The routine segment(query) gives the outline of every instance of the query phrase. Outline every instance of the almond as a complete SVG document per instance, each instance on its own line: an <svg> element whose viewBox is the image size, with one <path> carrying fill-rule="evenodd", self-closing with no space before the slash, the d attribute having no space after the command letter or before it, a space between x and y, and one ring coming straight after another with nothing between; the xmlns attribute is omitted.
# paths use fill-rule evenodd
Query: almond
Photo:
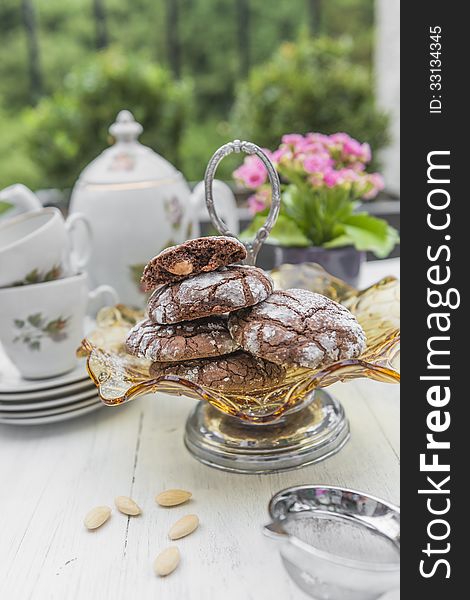
<svg viewBox="0 0 470 600"><path fill-rule="evenodd" d="M173 524L169 532L169 538L172 540L176 540L180 538L184 537L190 534L198 528L199 522L197 515L191 514L183 517Z"/></svg>
<svg viewBox="0 0 470 600"><path fill-rule="evenodd" d="M162 577L168 575L174 571L178 565L180 560L180 554L178 548L173 546L167 548L160 553L155 560L154 565L154 569L156 574Z"/></svg>
<svg viewBox="0 0 470 600"><path fill-rule="evenodd" d="M183 503L189 500L192 496L191 492L183 490L177 489L169 489L158 494L155 499L158 504L166 507L175 506Z"/></svg>
<svg viewBox="0 0 470 600"><path fill-rule="evenodd" d="M193 272L193 265L190 261L186 260L181 260L167 269L167 270L176 275L187 275Z"/></svg>
<svg viewBox="0 0 470 600"><path fill-rule="evenodd" d="M115 504L118 510L122 513L127 515L134 516L141 514L141 509L134 500L129 497L123 496L119 496L115 498Z"/></svg>
<svg viewBox="0 0 470 600"><path fill-rule="evenodd" d="M105 523L109 518L111 514L111 509L107 506L97 506L89 511L86 516L84 520L85 525L89 530L93 530L99 527Z"/></svg>

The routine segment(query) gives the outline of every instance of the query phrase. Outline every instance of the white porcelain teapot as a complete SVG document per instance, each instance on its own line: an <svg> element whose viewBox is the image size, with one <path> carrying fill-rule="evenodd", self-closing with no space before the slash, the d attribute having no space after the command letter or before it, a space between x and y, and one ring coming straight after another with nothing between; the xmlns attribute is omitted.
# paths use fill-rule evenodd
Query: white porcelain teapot
<svg viewBox="0 0 470 600"><path fill-rule="evenodd" d="M117 290L121 303L142 307L146 301L140 286L140 278L144 265L154 256L166 247L200 235L199 218L204 201L204 191L199 185L193 194L181 173L165 159L136 140L142 132L142 127L128 110L122 110L109 130L116 143L106 150L87 166L81 174L73 189L70 208L71 212L79 212L88 216L93 232L93 246L88 271L94 285L109 284ZM238 223L235 200L229 187L218 181L215 190L219 210L232 231L238 231Z"/></svg>

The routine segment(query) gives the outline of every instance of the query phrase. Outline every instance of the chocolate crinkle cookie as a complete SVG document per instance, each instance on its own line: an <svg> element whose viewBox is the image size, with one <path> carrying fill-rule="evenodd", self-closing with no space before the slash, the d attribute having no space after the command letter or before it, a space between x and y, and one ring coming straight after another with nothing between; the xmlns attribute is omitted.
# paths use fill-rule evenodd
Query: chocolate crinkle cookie
<svg viewBox="0 0 470 600"><path fill-rule="evenodd" d="M272 291L273 287L272 279L262 270L256 267L241 265L221 268L216 271L200 274L188 278L183 281L163 286L154 291L148 302L148 314L150 319L159 324L172 324L184 321L230 312L259 303L266 299Z"/></svg>
<svg viewBox="0 0 470 600"><path fill-rule="evenodd" d="M239 262L246 258L246 250L243 244L234 238L223 236L212 236L193 239L177 246L170 247L162 251L147 264L143 272L141 283L145 291L150 291L159 285L180 281L192 275L213 271L223 266Z"/></svg>
<svg viewBox="0 0 470 600"><path fill-rule="evenodd" d="M170 375L178 376L199 385L223 392L229 392L251 391L265 388L271 385L275 385L282 381L285 375L285 369L280 366L253 356L241 351L219 358L193 360L177 363L170 363L154 362L150 368L150 376L155 377Z"/></svg>
<svg viewBox="0 0 470 600"><path fill-rule="evenodd" d="M243 349L259 357L281 365L296 367L317 368L339 360L358 357L366 347L366 338L363 330L352 313L345 307L322 295L301 289L292 289L284 291L275 291L268 299L252 308L229 315L229 329L232 336Z"/></svg>
<svg viewBox="0 0 470 600"><path fill-rule="evenodd" d="M226 317L211 317L204 319L186 322L173 325L158 325L147 319L143 320L132 328L127 336L126 345L127 349L131 354L154 361L179 361L218 356L231 353L238 349L238 345L229 334Z"/></svg>

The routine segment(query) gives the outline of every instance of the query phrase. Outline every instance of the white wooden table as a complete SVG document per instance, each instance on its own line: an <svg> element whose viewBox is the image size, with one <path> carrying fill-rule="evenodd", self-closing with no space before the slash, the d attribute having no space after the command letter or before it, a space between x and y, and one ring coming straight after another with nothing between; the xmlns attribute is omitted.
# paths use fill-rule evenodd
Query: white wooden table
<svg viewBox="0 0 470 600"><path fill-rule="evenodd" d="M306 600L306 596L292 583L282 566L276 543L262 535L261 526L268 520L267 504L272 494L287 486L305 483L323 483L357 488L399 504L399 386L361 380L329 388L344 404L351 424L352 438L341 452L327 461L295 471L265 476L228 474L199 464L186 451L183 444L183 426L194 401L160 395L146 397L118 408L106 408L74 421L30 428L0 426L0 599L5 600L155 600ZM169 545L166 535L171 524L187 512L199 514L201 524L196 533L177 542L182 558L178 570L166 579L154 576L152 563L159 550ZM83 527L83 517L93 505L107 504L113 507L116 495L130 495L143 507L142 516L128 519L114 509L111 519L100 529L90 533ZM189 504L167 510L155 505L155 493L172 486L192 490L193 498ZM363 285L389 274L398 274L398 260L390 260L365 268Z"/></svg>

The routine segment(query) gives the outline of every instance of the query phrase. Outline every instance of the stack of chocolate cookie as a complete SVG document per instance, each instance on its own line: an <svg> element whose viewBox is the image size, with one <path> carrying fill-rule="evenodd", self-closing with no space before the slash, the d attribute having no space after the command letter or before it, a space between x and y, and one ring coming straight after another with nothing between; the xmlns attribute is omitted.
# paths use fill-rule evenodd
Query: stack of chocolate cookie
<svg viewBox="0 0 470 600"><path fill-rule="evenodd" d="M301 367L314 368L340 359L358 356L365 348L365 335L353 315L344 307L321 295L304 290L273 291L273 282L267 273L256 267L233 264L246 258L246 248L234 238L217 236L192 240L165 250L148 263L141 279L146 291L154 290L148 302L148 317L133 328L126 339L129 353L152 361L150 372L152 376L177 375L195 383L226 392L239 391L241 386L252 390L278 383L284 378L286 367Z"/></svg>

